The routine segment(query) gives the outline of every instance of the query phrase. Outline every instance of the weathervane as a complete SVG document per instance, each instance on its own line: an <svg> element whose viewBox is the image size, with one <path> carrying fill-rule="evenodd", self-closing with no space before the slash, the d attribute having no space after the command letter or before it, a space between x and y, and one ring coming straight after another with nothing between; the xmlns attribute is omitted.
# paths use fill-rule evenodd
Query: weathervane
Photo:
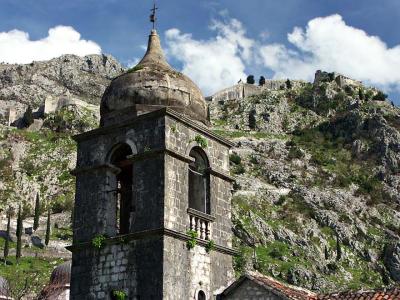
<svg viewBox="0 0 400 300"><path fill-rule="evenodd" d="M158 8L158 6L157 8L154 0L154 4L152 10L151 8L152 14L150 16L150 22L154 23L153 24L153 31L155 28L155 24L157 19L156 16L156 11Z"/></svg>

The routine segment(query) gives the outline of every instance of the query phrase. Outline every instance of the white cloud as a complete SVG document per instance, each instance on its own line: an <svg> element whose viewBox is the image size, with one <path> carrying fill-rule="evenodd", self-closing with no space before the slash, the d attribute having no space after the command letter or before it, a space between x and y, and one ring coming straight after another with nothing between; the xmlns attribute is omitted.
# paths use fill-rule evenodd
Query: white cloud
<svg viewBox="0 0 400 300"><path fill-rule="evenodd" d="M16 29L8 32L0 32L0 62L15 63L28 63L35 61L47 60L65 54L75 54L81 56L89 54L101 54L101 48L96 42L81 39L81 35L74 28L67 26L57 26L48 30L48 37L38 40L30 40L28 33Z"/></svg>
<svg viewBox="0 0 400 300"><path fill-rule="evenodd" d="M400 91L400 45L389 48L378 36L372 36L360 29L347 25L339 14L317 18L310 20L305 28L296 27L287 36L288 44L266 42L268 29L261 33L261 39L257 41L248 37L242 23L234 18L224 22L220 21L213 21L210 28L216 32L215 37L205 40L196 40L189 34L183 33L177 29L171 29L166 32L168 53L183 64L182 71L190 77L198 84L205 94L209 94L234 84L241 78L246 78L245 69L252 70L259 70L260 66L272 71L274 78L284 78L312 80L316 70L334 71L375 86L380 87L389 91L394 88ZM229 16L222 16L225 20Z"/></svg>
<svg viewBox="0 0 400 300"><path fill-rule="evenodd" d="M217 33L215 37L207 40L195 40L191 34L186 34L177 29L171 29L166 32L167 53L182 63L183 66L182 71L197 83L204 93L208 95L226 87L233 85L240 79L246 76L244 72L246 63L250 63L252 59L252 49L254 41L246 37L246 33L241 23L237 19L232 19L228 22L213 21L210 28Z"/></svg>
<svg viewBox="0 0 400 300"><path fill-rule="evenodd" d="M288 35L288 40L294 47L294 51L281 44L272 44L260 46L260 54L264 65L274 71L276 78L295 78L312 80L314 74L317 69L340 72L350 77L383 87L400 87L400 45L390 48L378 37L369 35L364 31L347 25L339 14L326 17L316 18L309 21L305 29L297 27Z"/></svg>

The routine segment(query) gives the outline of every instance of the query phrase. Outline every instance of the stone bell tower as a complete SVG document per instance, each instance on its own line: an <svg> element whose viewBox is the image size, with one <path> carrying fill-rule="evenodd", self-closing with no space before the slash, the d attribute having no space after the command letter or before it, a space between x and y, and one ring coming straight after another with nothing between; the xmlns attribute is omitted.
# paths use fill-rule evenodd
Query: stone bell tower
<svg viewBox="0 0 400 300"><path fill-rule="evenodd" d="M233 278L231 239L231 178L229 174L229 148L233 145L208 129L207 105L198 87L187 77L171 68L164 57L156 30L151 30L146 54L137 66L113 80L101 99L101 128L75 136L78 146L77 166L73 173L76 177L76 190L73 245L69 248L72 252L71 299L114 299L117 292L126 295L126 299L166 299L175 300L200 299L214 299L213 293Z"/></svg>

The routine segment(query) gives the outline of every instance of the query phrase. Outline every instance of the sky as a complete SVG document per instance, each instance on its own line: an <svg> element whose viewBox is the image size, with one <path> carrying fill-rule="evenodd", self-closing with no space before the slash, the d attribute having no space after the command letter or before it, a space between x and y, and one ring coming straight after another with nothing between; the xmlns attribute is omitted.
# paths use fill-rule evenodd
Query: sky
<svg viewBox="0 0 400 300"><path fill-rule="evenodd" d="M267 78L300 79L312 81L316 70L335 71L384 90L396 104L400 104L400 0L248 0L244 1L230 0L157 0L158 32L168 59L172 66L189 76L199 85L205 95L209 95L223 88L230 86L252 74L257 78L262 75ZM153 2L148 0L0 0L0 62L17 63L28 63L34 60L45 60L69 53L80 55L99 53L111 54L127 67L134 66L143 55L151 27L149 16Z"/></svg>

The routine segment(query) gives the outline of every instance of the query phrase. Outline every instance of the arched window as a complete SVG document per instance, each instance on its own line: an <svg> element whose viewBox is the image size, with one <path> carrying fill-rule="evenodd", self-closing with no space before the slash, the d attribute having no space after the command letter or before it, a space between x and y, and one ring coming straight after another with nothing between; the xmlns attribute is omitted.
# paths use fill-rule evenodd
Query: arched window
<svg viewBox="0 0 400 300"><path fill-rule="evenodd" d="M195 159L193 162L189 164L189 207L198 211L205 213L210 214L210 182L209 165L207 157L203 150L199 147L195 147L190 151L189 156Z"/></svg>
<svg viewBox="0 0 400 300"><path fill-rule="evenodd" d="M206 296L204 292L205 291L200 290L198 293L198 295L197 300L206 300Z"/></svg>
<svg viewBox="0 0 400 300"><path fill-rule="evenodd" d="M111 157L110 162L117 167L121 169L121 171L116 177L115 196L116 194L116 219L117 233L121 234L125 234L129 233L130 224L135 212L135 208L133 198L133 172L132 163L127 160L127 156L132 154L131 148L126 144L121 144L113 151Z"/></svg>

